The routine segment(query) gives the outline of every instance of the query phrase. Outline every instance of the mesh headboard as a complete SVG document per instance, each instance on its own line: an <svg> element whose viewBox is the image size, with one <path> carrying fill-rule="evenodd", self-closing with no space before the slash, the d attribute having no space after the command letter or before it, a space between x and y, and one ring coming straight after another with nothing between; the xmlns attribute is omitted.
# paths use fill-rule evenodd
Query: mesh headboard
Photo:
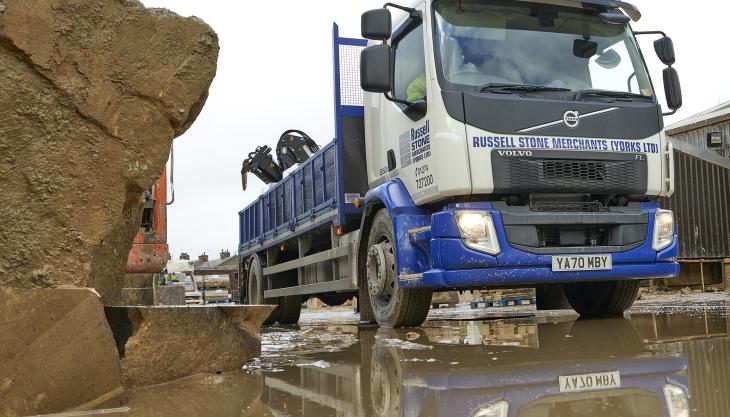
<svg viewBox="0 0 730 417"><path fill-rule="evenodd" d="M338 44L339 54L339 69L340 91L340 102L342 106L363 106L363 91L360 86L360 76L359 72L360 54L364 47L355 45L343 44Z"/></svg>
<svg viewBox="0 0 730 417"><path fill-rule="evenodd" d="M342 164L341 168L343 193L364 195L367 190L367 176L365 160L364 114L364 96L360 84L360 53L367 45L367 40L361 39L339 37L338 26L334 23L333 34L335 129L335 135Z"/></svg>
<svg viewBox="0 0 730 417"><path fill-rule="evenodd" d="M334 66L335 107L336 115L339 117L351 115L354 116L362 116L363 100L363 92L360 86L360 76L359 72L360 62L360 52L367 46L367 41L363 39L339 37L338 26L334 23L333 32L333 44Z"/></svg>

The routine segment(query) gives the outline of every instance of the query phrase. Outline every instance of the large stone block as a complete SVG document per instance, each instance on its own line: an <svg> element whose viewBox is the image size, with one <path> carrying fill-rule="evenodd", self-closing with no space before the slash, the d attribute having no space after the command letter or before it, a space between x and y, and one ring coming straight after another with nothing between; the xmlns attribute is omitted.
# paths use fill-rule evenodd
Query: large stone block
<svg viewBox="0 0 730 417"><path fill-rule="evenodd" d="M261 350L259 328L275 306L218 306L208 305L192 307L107 307L105 311L121 357L124 382L127 387L145 386L171 381L199 373L210 373L240 370L243 364L260 355Z"/></svg>
<svg viewBox="0 0 730 417"><path fill-rule="evenodd" d="M0 175L3 203L0 207L0 285L24 288L71 286L96 288L107 305L119 302L125 262L140 223L142 192L153 184L163 170L173 138L182 134L192 124L205 102L216 69L218 42L215 32L198 18L183 18L163 9L147 9L136 0L0 0Z"/></svg>
<svg viewBox="0 0 730 417"><path fill-rule="evenodd" d="M102 406L111 407L123 405L121 368L113 337L105 318L103 307L98 294L88 289L36 289L28 290L0 288L0 417L56 413L74 410L87 410Z"/></svg>

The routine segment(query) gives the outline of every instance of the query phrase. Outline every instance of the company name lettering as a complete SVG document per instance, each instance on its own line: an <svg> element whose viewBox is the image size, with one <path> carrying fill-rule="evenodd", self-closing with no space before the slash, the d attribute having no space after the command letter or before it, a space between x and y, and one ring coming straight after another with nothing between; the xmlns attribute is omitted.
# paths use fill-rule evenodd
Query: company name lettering
<svg viewBox="0 0 730 417"><path fill-rule="evenodd" d="M426 121L425 125L416 129L411 129L411 151L413 163L421 162L420 161L431 156L429 126L429 122Z"/></svg>
<svg viewBox="0 0 730 417"><path fill-rule="evenodd" d="M659 147L657 144L626 140L604 139L551 138L545 137L525 137L503 136L473 136L471 145L475 148L520 148L543 149L584 150L640 153L659 153Z"/></svg>

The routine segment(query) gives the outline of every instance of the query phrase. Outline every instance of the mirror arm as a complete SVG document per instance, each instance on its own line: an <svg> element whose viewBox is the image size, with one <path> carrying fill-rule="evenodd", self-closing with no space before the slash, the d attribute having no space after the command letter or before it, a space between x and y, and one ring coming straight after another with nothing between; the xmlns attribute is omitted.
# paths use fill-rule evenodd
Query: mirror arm
<svg viewBox="0 0 730 417"><path fill-rule="evenodd" d="M409 18L414 20L420 23L422 19L421 18L421 12L414 8L407 7L392 3L388 2L383 5L383 8L393 7L394 8L405 11L409 14Z"/></svg>
<svg viewBox="0 0 730 417"><path fill-rule="evenodd" d="M401 99L396 98L392 96L388 93L384 93L385 96L387 100L397 103L402 104L406 106L410 106L412 103L409 102Z"/></svg>
<svg viewBox="0 0 730 417"><path fill-rule="evenodd" d="M409 13L416 11L416 9L408 7L403 6L396 4L388 2L383 5L383 8L391 7L399 9L405 11Z"/></svg>
<svg viewBox="0 0 730 417"><path fill-rule="evenodd" d="M675 109L669 112L666 112L662 113L662 116L669 116L674 115L677 111L679 109Z"/></svg>

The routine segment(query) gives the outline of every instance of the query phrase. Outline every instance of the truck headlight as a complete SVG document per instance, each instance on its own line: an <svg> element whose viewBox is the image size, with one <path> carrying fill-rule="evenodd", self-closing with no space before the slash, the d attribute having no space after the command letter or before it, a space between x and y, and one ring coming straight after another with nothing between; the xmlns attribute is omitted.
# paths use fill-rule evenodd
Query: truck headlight
<svg viewBox="0 0 730 417"><path fill-rule="evenodd" d="M668 210L656 210L652 247L654 251L659 251L671 245L674 237L674 219L673 212Z"/></svg>
<svg viewBox="0 0 730 417"><path fill-rule="evenodd" d="M509 410L509 405L507 401L501 400L488 406L478 408L472 415L472 417L507 417Z"/></svg>
<svg viewBox="0 0 730 417"><path fill-rule="evenodd" d="M687 396L682 388L678 386L670 384L664 385L664 394L670 417L689 417L689 402Z"/></svg>
<svg viewBox="0 0 730 417"><path fill-rule="evenodd" d="M456 220L464 244L468 247L491 255L496 255L500 253L500 249L494 224L491 214L486 212L462 211L456 213Z"/></svg>

